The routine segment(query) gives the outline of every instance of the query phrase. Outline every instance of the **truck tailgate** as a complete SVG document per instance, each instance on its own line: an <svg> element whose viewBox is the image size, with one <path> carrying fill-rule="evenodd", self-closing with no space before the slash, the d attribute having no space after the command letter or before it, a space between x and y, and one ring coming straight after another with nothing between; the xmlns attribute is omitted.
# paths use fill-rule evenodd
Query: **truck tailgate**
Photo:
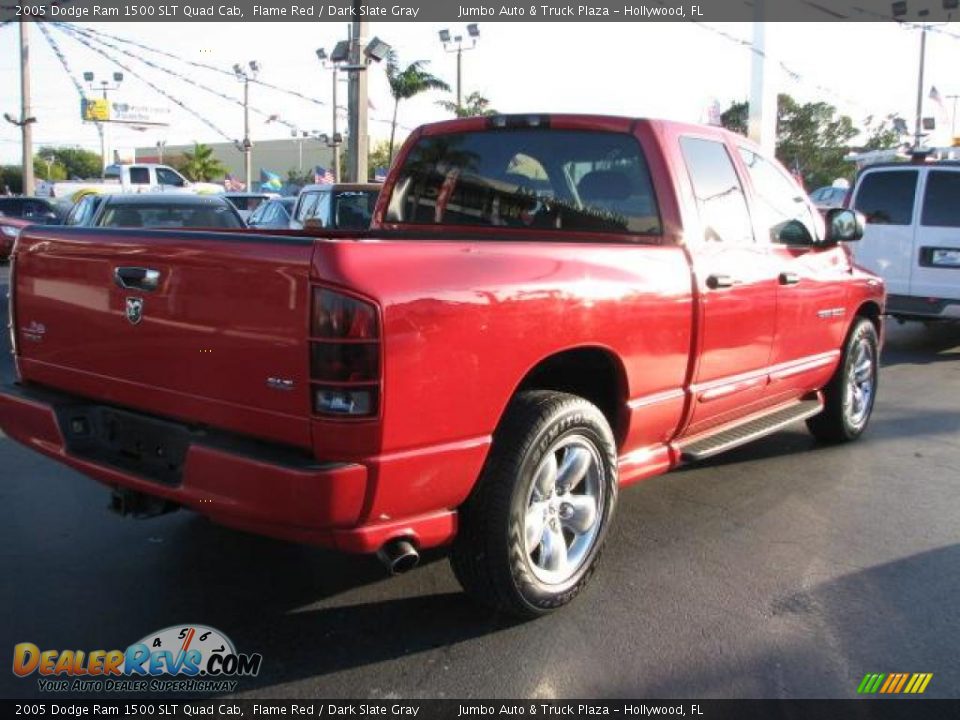
<svg viewBox="0 0 960 720"><path fill-rule="evenodd" d="M309 274L313 243L310 239L231 232L67 229L32 229L22 235L17 250L13 283L18 365L23 379L107 403L303 447L310 447L308 352Z"/></svg>

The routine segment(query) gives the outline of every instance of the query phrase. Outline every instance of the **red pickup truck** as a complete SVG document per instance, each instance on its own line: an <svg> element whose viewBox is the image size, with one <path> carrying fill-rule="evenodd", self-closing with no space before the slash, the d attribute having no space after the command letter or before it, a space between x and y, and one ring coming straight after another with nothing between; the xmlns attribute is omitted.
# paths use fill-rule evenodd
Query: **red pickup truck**
<svg viewBox="0 0 960 720"><path fill-rule="evenodd" d="M526 616L547 612L571 600L589 580L615 512L618 488L731 448L804 418L816 438L835 442L855 439L868 423L876 392L884 287L878 278L854 266L844 242L860 238L863 220L846 208L820 215L788 173L743 138L715 128L613 116L525 115L467 119L423 126L408 139L381 193L370 231L176 231L28 228L17 238L11 280L11 329L18 380L0 393L0 426L9 436L112 487L115 510L147 516L184 506L232 527L354 552L377 552L395 572L411 568L423 548L452 543L452 565L464 588L489 605Z"/></svg>

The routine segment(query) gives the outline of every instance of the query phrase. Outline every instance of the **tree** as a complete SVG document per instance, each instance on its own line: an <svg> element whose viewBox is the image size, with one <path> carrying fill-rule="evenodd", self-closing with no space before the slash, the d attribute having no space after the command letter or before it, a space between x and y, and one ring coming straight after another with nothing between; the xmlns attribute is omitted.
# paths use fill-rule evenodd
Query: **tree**
<svg viewBox="0 0 960 720"><path fill-rule="evenodd" d="M4 166L0 166L0 195L5 194L8 188L11 193L18 194L22 192L23 182L22 173L22 169L20 165L8 165Z"/></svg>
<svg viewBox="0 0 960 720"><path fill-rule="evenodd" d="M389 169L393 157L399 148L399 143L393 147L389 141L381 140L375 144L368 154L368 166L371 178L372 178L376 168L383 167Z"/></svg>
<svg viewBox="0 0 960 720"><path fill-rule="evenodd" d="M61 166L63 173L63 177L57 177L57 173L53 171L54 179L83 179L100 177L102 169L101 155L85 149L74 147L62 147L42 146L35 157L34 163L38 176L44 177L47 169L45 158L53 159L52 167Z"/></svg>
<svg viewBox="0 0 960 720"><path fill-rule="evenodd" d="M482 95L478 92L472 92L466 96L462 105L458 107L456 103L452 101L437 101L439 105L449 112L453 113L457 117L463 118L467 117L488 116L497 114L496 110L490 107L490 100Z"/></svg>
<svg viewBox="0 0 960 720"><path fill-rule="evenodd" d="M195 142L193 152L184 152L184 162L180 169L191 181L198 182L209 181L223 177L226 173L226 169L218 158L214 156L212 148L204 144Z"/></svg>
<svg viewBox="0 0 960 720"><path fill-rule="evenodd" d="M417 95L430 90L441 90L449 92L450 88L448 84L424 69L428 62L422 60L413 62L404 69L400 69L398 57L395 51L391 50L387 55L386 74L391 92L395 102L394 106L389 145L388 167L392 161L398 110L399 104L401 100L409 99Z"/></svg>
<svg viewBox="0 0 960 720"><path fill-rule="evenodd" d="M866 127L864 131L867 135L867 139L863 146L863 150L879 150L895 148L901 144L901 136L898 130L895 129L896 116L891 115L875 125L872 117L867 119L866 123Z"/></svg>
<svg viewBox="0 0 960 720"><path fill-rule="evenodd" d="M837 178L850 176L854 167L843 159L849 150L849 142L860 133L848 116L838 114L835 107L825 102L799 103L789 95L782 94L778 96L776 157L791 171L801 175L807 187L829 185ZM750 105L746 102L735 102L720 116L723 127L746 135Z"/></svg>

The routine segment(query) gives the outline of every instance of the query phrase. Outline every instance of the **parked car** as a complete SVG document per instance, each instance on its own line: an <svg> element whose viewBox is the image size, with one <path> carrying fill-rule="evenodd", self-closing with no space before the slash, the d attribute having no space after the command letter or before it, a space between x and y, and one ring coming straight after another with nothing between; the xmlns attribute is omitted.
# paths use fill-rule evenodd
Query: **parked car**
<svg viewBox="0 0 960 720"><path fill-rule="evenodd" d="M620 117L538 115L456 119L413 131L391 169L368 230L225 232L104 232L28 227L17 241L11 295L18 383L0 390L0 426L7 435L110 486L116 511L145 517L185 506L233 527L354 552L376 553L393 572L409 570L423 549L451 543L454 574L474 597L502 611L528 616L550 612L572 600L590 579L614 516L620 487L708 457L803 420L818 440L853 441L866 429L875 400L884 302L883 280L853 265L846 245L862 234L862 219L850 209L831 209L824 220L787 171L745 138L715 127Z"/></svg>
<svg viewBox="0 0 960 720"><path fill-rule="evenodd" d="M960 320L960 162L948 162L878 164L867 167L858 177L852 195L852 206L864 214L867 221L865 235L855 254L857 263L883 277L890 293L887 308L889 314L900 320Z"/></svg>
<svg viewBox="0 0 960 720"><path fill-rule="evenodd" d="M817 189L810 193L810 198L814 203L818 209L827 209L843 207L847 196L849 192L849 188L838 187L834 186L825 186Z"/></svg>
<svg viewBox="0 0 960 720"><path fill-rule="evenodd" d="M316 228L361 230L369 228L372 215L382 185L378 183L370 183L342 184L329 184L307 185L300 191L290 224L292 229L299 229L309 225Z"/></svg>
<svg viewBox="0 0 960 720"><path fill-rule="evenodd" d="M154 193L146 193L134 195L88 195L81 199L68 214L64 226L143 228L213 228L236 229L246 227L237 210L227 199L219 195L198 195Z"/></svg>
<svg viewBox="0 0 960 720"><path fill-rule="evenodd" d="M0 196L0 216L24 219L32 223L45 224L59 224L60 218L54 205L45 199L26 196Z"/></svg>
<svg viewBox="0 0 960 720"><path fill-rule="evenodd" d="M0 215L0 262L7 262L12 252L15 240L19 235L23 228L33 224L28 220Z"/></svg>
<svg viewBox="0 0 960 720"><path fill-rule="evenodd" d="M43 181L38 183L37 194L44 197L53 198L69 197L74 202L91 193L105 194L155 192L219 194L223 192L223 187L214 183L192 182L170 166L155 164L115 164L106 167L103 178L49 182Z"/></svg>
<svg viewBox="0 0 960 720"><path fill-rule="evenodd" d="M251 213L268 200L279 197L276 193L229 192L223 194L235 207L244 221L248 220Z"/></svg>
<svg viewBox="0 0 960 720"><path fill-rule="evenodd" d="M248 227L255 228L289 228L290 220L296 201L296 197L290 196L272 199L259 205L250 215L247 221Z"/></svg>

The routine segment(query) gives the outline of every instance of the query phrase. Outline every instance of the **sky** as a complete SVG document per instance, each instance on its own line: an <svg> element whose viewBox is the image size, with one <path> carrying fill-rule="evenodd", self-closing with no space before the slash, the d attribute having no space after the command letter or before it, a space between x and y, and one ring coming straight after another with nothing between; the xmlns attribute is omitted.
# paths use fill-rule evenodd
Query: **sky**
<svg viewBox="0 0 960 720"><path fill-rule="evenodd" d="M751 23L533 23L481 22L477 47L463 54L463 93L480 92L501 112L580 112L704 121L709 106L748 98L752 52L737 41L752 38ZM767 23L767 45L778 61L774 75L778 89L803 101L826 100L862 126L866 118L898 113L913 127L919 53L919 32L891 22L837 23ZM255 85L251 87L251 106L305 130L330 131L331 74L317 61L315 50L346 38L347 23L84 23L81 27L133 40L188 60L230 69L237 62L259 61L262 80L323 101L322 106ZM99 137L93 125L81 122L78 92L38 28L31 28L34 144L79 145L99 152ZM141 131L114 125L111 134L115 148L225 140L206 125L125 71L125 80L111 99L170 108L170 127ZM924 115L937 115L941 141L947 141L953 101L946 97L960 92L960 24L954 23L928 35ZM457 56L445 52L437 36L441 28L462 31L462 23L373 23L368 31L396 48L402 64L425 59L428 69L454 86ZM234 138L243 136L242 107L119 54L119 59ZM19 73L17 27L0 27L0 112L19 116ZM99 79L124 69L52 28L73 74L93 71ZM370 68L371 134L373 141L387 138L393 107L382 66ZM400 103L398 137L419 124L451 116L435 103L454 94L432 93ZM242 85L230 77L188 66L180 61L129 48L237 100L242 96ZM0 123L0 163L19 163L19 130L8 123ZM290 138L290 127L251 114L252 140ZM934 85L944 99L944 109L925 98ZM346 104L346 83L340 84L339 103Z"/></svg>

